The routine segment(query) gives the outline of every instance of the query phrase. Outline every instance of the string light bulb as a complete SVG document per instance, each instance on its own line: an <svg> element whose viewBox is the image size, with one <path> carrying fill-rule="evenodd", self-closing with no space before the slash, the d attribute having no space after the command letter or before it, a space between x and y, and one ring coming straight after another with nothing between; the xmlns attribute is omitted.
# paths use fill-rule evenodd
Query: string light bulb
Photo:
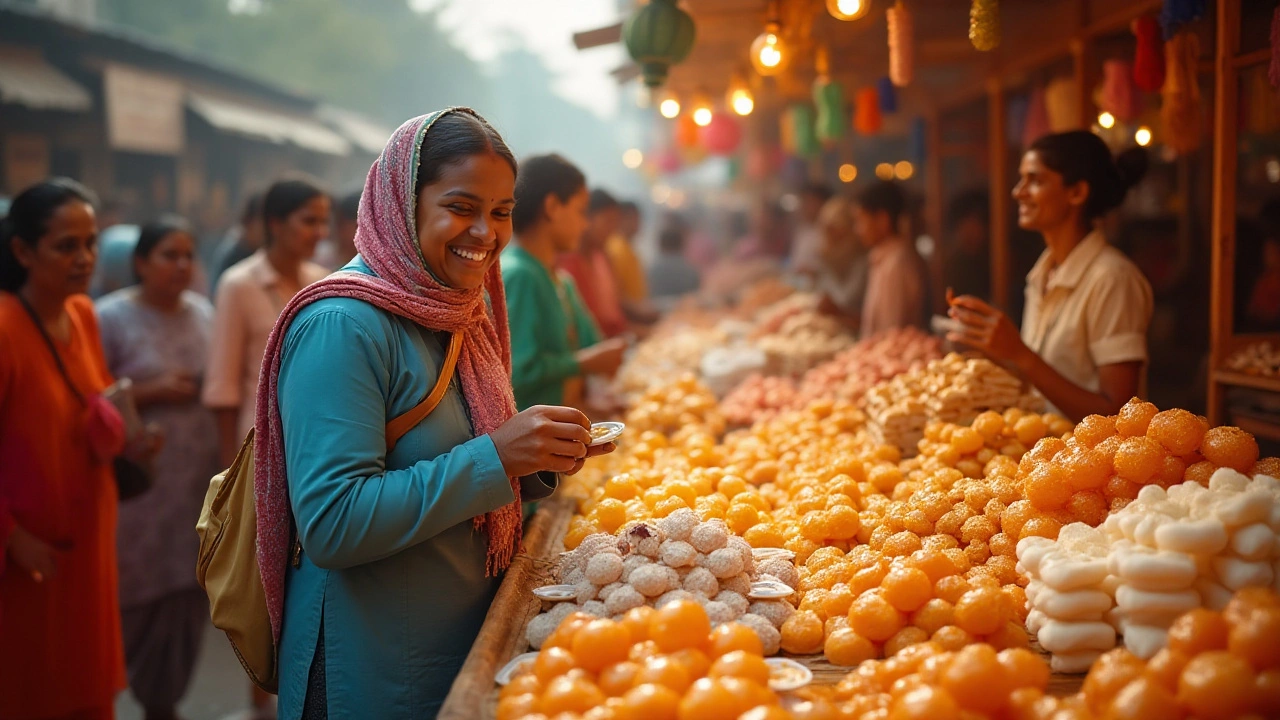
<svg viewBox="0 0 1280 720"><path fill-rule="evenodd" d="M659 112L664 118L673 119L679 116L681 109L680 101L673 95L668 94L659 104Z"/></svg>
<svg viewBox="0 0 1280 720"><path fill-rule="evenodd" d="M1098 125L1104 129L1109 129L1113 128L1116 122L1116 118L1111 113L1104 111L1098 115Z"/></svg>
<svg viewBox="0 0 1280 720"><path fill-rule="evenodd" d="M878 178L882 180L893 180L895 172L894 165L886 162L878 164L876 167L875 173Z"/></svg>
<svg viewBox="0 0 1280 720"><path fill-rule="evenodd" d="M644 158L642 151L632 147L623 153L622 160L625 167L629 169L637 169L643 164Z"/></svg>
<svg viewBox="0 0 1280 720"><path fill-rule="evenodd" d="M843 21L852 21L861 19L869 12L871 5L871 0L826 0L826 5L828 12L833 18Z"/></svg>
<svg viewBox="0 0 1280 720"><path fill-rule="evenodd" d="M740 116L746 116L752 113L755 105L754 98L749 86L743 76L738 72L731 79L726 103L733 112Z"/></svg>
<svg viewBox="0 0 1280 720"><path fill-rule="evenodd" d="M692 116L695 123L700 127L705 127L710 124L713 116L710 100L704 92L698 92L694 97L692 104Z"/></svg>
<svg viewBox="0 0 1280 720"><path fill-rule="evenodd" d="M1147 126L1142 126L1137 129L1134 136L1136 143L1140 146L1145 147L1149 146L1152 141L1152 132Z"/></svg>
<svg viewBox="0 0 1280 720"><path fill-rule="evenodd" d="M893 173L898 180L903 181L910 179L914 173L914 167L910 162L905 160L899 162L894 166Z"/></svg>
<svg viewBox="0 0 1280 720"><path fill-rule="evenodd" d="M844 183L851 183L857 178L857 166L847 163L840 166L838 173L839 179Z"/></svg>
<svg viewBox="0 0 1280 720"><path fill-rule="evenodd" d="M790 50L786 45L780 34L781 30L778 21L771 21L752 44L750 56L753 65L758 73L764 76L773 76L782 72L789 60Z"/></svg>

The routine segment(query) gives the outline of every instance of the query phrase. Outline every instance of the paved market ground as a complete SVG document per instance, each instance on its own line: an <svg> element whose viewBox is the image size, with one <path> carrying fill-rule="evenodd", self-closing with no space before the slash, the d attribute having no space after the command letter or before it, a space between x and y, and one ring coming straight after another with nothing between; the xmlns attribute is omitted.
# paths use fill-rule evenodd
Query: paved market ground
<svg viewBox="0 0 1280 720"><path fill-rule="evenodd" d="M207 630L195 677L184 701L179 707L179 714L185 720L241 720L247 717L245 711L249 704L249 682L223 634L210 625ZM117 720L143 720L143 711L129 692L124 692L116 702Z"/></svg>

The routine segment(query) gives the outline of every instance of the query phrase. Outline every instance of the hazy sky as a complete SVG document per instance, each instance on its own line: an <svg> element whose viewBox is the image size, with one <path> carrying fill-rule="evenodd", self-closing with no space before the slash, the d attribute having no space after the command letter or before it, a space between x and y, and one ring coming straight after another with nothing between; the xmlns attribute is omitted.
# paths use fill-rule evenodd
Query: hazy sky
<svg viewBox="0 0 1280 720"><path fill-rule="evenodd" d="M614 114L619 90L609 71L626 61L625 51L619 44L580 52L573 45L571 35L577 31L592 29L616 22L620 19L617 0L410 0L415 7L424 8L442 7L442 24L455 33L455 42L477 60L488 61L497 58L505 44L515 42L523 44L542 57L549 68L559 75L554 91L606 118Z"/></svg>

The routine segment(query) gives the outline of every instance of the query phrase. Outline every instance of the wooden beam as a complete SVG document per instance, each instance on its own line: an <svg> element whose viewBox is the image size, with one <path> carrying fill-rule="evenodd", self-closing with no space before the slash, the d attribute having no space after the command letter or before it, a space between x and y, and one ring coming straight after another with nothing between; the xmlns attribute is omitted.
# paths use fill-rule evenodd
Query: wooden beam
<svg viewBox="0 0 1280 720"><path fill-rule="evenodd" d="M992 79L988 84L988 136L990 167L990 220L991 242L990 254L991 270L991 297L995 306L1003 310L1008 310L1010 271L1010 253L1009 220L1011 199L1008 166L1006 160L1006 128L1005 89L999 79Z"/></svg>
<svg viewBox="0 0 1280 720"><path fill-rule="evenodd" d="M1210 381L1208 385L1207 411L1211 425L1221 425L1226 418L1225 387L1215 375L1224 363L1234 332L1235 238L1235 217L1237 158L1237 118L1238 70L1235 64L1239 34L1240 3L1219 0L1216 4L1216 33L1213 166L1210 325Z"/></svg>
<svg viewBox="0 0 1280 720"><path fill-rule="evenodd" d="M579 50L583 50L620 42L623 23L619 22L613 25L572 34L575 47Z"/></svg>

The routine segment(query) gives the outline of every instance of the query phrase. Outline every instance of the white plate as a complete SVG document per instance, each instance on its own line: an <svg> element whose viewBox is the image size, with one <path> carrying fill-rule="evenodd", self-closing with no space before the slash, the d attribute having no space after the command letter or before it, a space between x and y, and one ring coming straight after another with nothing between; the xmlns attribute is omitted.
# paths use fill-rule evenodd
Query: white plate
<svg viewBox="0 0 1280 720"><path fill-rule="evenodd" d="M525 663L532 663L538 656L539 652L528 652L517 656L510 661L499 671L495 677L497 684L503 686L507 685L517 674Z"/></svg>
<svg viewBox="0 0 1280 720"><path fill-rule="evenodd" d="M625 424L618 422L598 422L591 426L593 431L600 429L606 429L606 433L592 441L589 446L593 447L605 444L613 441L620 437L625 428Z"/></svg>
<svg viewBox="0 0 1280 720"><path fill-rule="evenodd" d="M781 558L787 561L793 561L796 556L794 552L783 548L754 548L752 552L754 559L761 561L776 558Z"/></svg>
<svg viewBox="0 0 1280 720"><path fill-rule="evenodd" d="M770 581L758 581L752 583L751 590L748 595L748 598L755 599L781 599L789 597L795 593L795 590L783 583Z"/></svg>
<svg viewBox="0 0 1280 720"><path fill-rule="evenodd" d="M766 658L765 663L770 667L771 675L769 681L769 688L776 692L782 692L795 690L810 684L813 678L813 674L811 670L799 662L786 658Z"/></svg>
<svg viewBox="0 0 1280 720"><path fill-rule="evenodd" d="M532 591L535 596L541 599L554 602L560 602L574 600L576 599L576 591L573 585L557 584L559 585L549 585L536 588Z"/></svg>

